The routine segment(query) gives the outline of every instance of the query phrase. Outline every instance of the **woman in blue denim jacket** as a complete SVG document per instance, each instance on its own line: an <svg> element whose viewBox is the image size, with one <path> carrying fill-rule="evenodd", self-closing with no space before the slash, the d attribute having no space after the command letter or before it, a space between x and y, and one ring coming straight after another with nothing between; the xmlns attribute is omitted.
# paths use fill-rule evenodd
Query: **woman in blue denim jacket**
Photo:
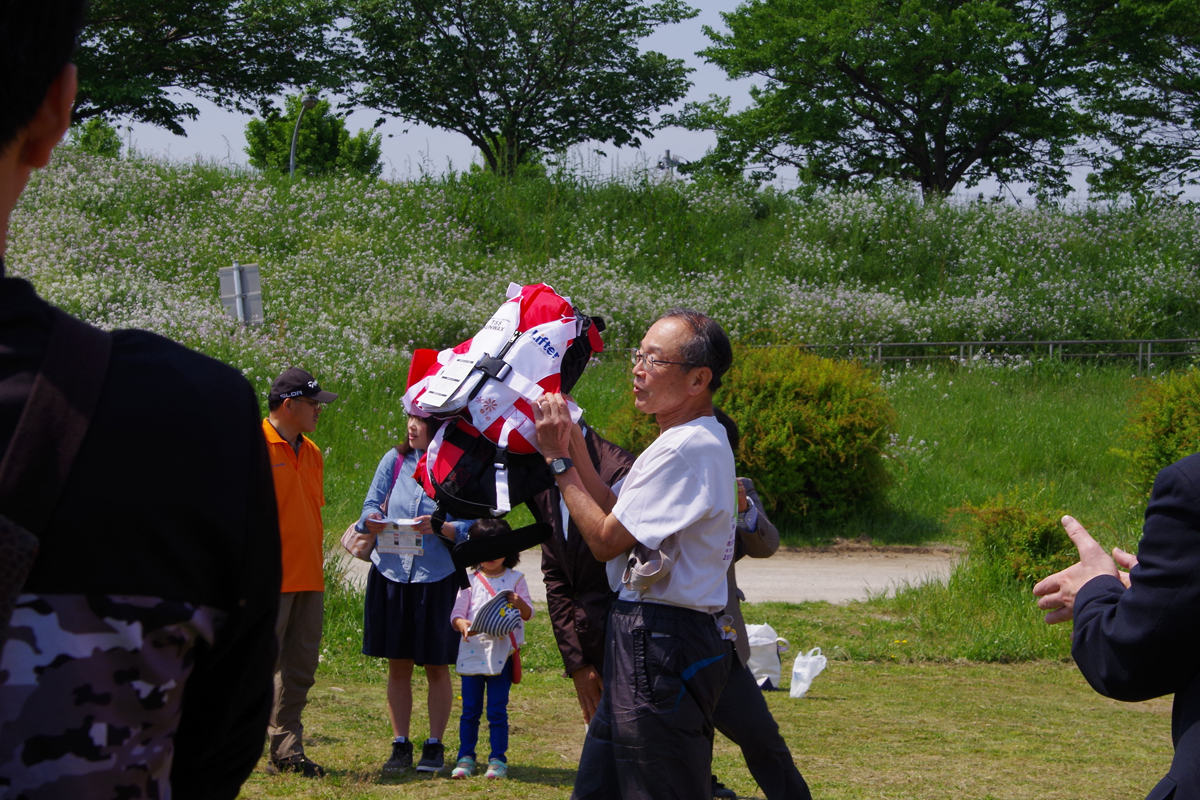
<svg viewBox="0 0 1200 800"><path fill-rule="evenodd" d="M365 600L363 655L388 659L387 704L395 738L390 759L383 765L383 775L397 775L413 767L413 746L409 738L413 699L412 684L414 665L423 665L428 683L428 713L431 731L415 769L420 772L436 773L444 769L443 737L451 711L453 690L448 666L457 658L457 636L449 622L458 587L450 550L457 538L465 538L466 527L448 518L441 535L434 534L429 522L436 505L414 477L417 463L441 424L439 420L409 416L407 426L408 440L389 451L380 461L363 506L358 529L377 534L384 529L384 518L417 520L422 552L417 556L372 552Z"/></svg>

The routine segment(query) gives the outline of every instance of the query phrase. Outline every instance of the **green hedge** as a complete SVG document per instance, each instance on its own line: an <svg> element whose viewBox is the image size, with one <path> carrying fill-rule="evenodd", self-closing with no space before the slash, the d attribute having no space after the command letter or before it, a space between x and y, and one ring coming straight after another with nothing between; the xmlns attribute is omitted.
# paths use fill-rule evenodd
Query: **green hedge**
<svg viewBox="0 0 1200 800"><path fill-rule="evenodd" d="M1070 566L1078 561L1078 552L1063 528L1060 521L1065 512L1053 506L1053 489L1051 485L1049 499L1039 491L1030 489L994 497L979 506L969 504L951 512L956 521L959 532L967 542L969 557L975 568L982 568L982 572L1022 582L1034 582Z"/></svg>
<svg viewBox="0 0 1200 800"><path fill-rule="evenodd" d="M1131 482L1138 499L1143 500L1148 497L1158 471L1184 457L1200 450L1200 370L1192 369L1185 372L1171 373L1156 379L1142 381L1141 390L1132 402L1130 419L1125 432L1130 447L1125 453L1130 460L1132 472Z"/></svg>

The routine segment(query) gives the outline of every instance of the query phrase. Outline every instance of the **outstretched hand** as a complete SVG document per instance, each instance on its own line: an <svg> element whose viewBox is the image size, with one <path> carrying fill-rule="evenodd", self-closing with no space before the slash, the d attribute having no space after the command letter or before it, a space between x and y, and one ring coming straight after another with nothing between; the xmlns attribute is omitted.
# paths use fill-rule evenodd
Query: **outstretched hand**
<svg viewBox="0 0 1200 800"><path fill-rule="evenodd" d="M1101 575L1109 575L1120 578L1120 573L1115 562L1094 539L1082 525L1071 516L1064 516L1062 522L1067 534L1078 549L1080 561L1076 564L1044 579L1034 586L1033 593L1038 599L1037 604L1039 608L1048 611L1044 619L1047 625L1072 620L1075 600L1078 590L1091 579Z"/></svg>

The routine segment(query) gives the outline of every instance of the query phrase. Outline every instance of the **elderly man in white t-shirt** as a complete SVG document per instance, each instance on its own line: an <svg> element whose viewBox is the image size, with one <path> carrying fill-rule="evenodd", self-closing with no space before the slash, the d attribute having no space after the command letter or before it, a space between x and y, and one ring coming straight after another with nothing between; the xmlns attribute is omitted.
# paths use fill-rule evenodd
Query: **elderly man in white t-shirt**
<svg viewBox="0 0 1200 800"><path fill-rule="evenodd" d="M707 316L687 309L672 309L652 325L633 356L633 391L637 409L655 415L661 434L634 463L617 498L598 477L561 395L545 395L534 408L540 450L550 464L571 517L597 559L625 564L631 549L679 551L666 575L640 592L623 586L609 618L601 702L589 728L572 797L578 800L697 798L711 797L712 714L731 666L730 650L715 616L727 602L726 574L733 555L737 505L734 459L725 430L713 417L712 396L733 359L729 341L719 326Z"/></svg>

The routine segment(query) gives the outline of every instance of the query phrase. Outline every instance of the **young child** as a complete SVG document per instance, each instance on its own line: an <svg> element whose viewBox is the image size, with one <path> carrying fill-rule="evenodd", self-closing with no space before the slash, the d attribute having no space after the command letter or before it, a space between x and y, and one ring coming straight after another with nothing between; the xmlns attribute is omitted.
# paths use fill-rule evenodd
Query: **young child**
<svg viewBox="0 0 1200 800"><path fill-rule="evenodd" d="M524 622L533 616L532 601L523 574L512 569L519 561L519 555L514 553L503 558L483 562L474 568L469 588L459 591L451 616L451 624L462 636L456 668L462 679L462 713L460 721L460 746L457 763L451 774L451 778L465 778L474 774L476 767L476 747L486 687L491 752L485 777L498 779L506 777L508 734L507 704L513 676L513 640L518 647L524 643ZM471 623L476 611L498 593L507 593L509 602L518 609L522 622L511 636L498 637L471 631ZM473 539L509 532L510 526L502 519L483 519L475 522L468 531L468 538Z"/></svg>

